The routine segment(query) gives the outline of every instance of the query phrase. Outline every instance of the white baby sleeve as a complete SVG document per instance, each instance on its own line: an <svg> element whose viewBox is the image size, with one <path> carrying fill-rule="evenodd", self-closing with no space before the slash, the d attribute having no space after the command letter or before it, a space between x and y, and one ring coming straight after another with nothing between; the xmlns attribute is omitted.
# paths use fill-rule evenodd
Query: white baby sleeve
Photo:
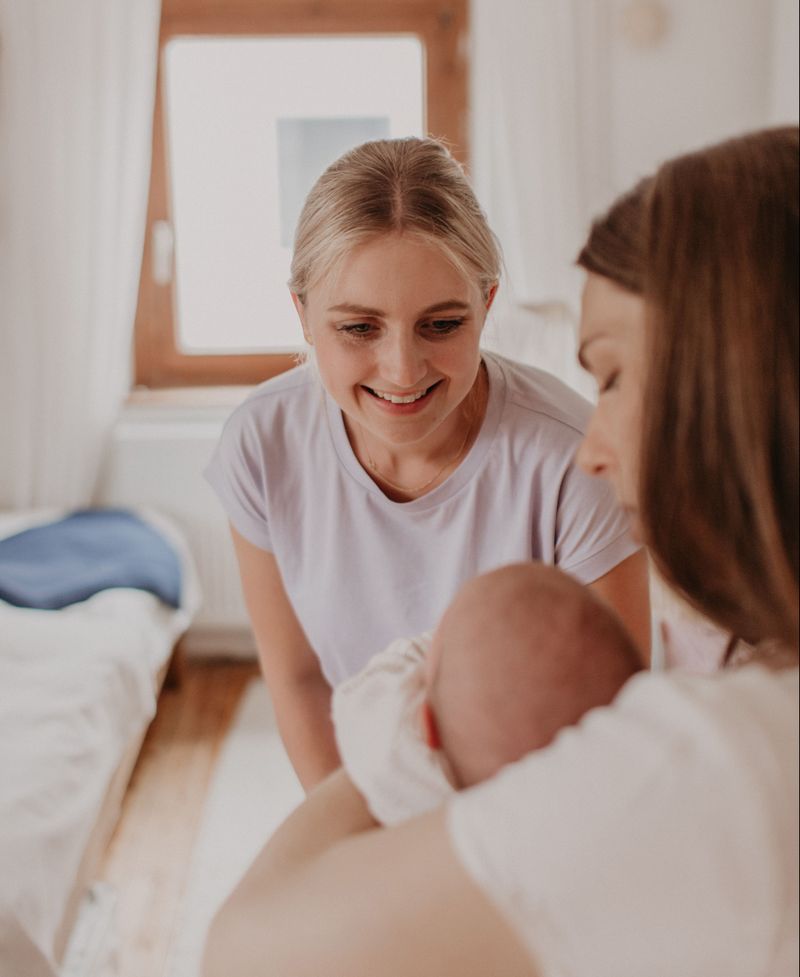
<svg viewBox="0 0 800 977"><path fill-rule="evenodd" d="M423 737L419 714L424 697L424 663L431 637L429 631L416 639L399 639L372 659L362 672L338 686L333 694L332 707L337 744L343 764L353 782L363 795L373 816L384 825L392 825L437 807L450 797L454 790L447 775L443 758L429 748Z"/></svg>

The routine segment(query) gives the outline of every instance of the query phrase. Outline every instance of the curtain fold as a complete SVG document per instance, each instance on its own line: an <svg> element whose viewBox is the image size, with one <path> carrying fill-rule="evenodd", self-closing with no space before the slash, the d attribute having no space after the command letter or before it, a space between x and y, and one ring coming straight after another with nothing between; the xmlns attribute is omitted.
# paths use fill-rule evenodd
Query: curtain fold
<svg viewBox="0 0 800 977"><path fill-rule="evenodd" d="M504 248L510 288L517 303L533 306L575 301L576 283L572 264L595 208L609 203L611 191L607 4L594 0L472 0L472 167L475 186Z"/></svg>
<svg viewBox="0 0 800 977"><path fill-rule="evenodd" d="M0 333L0 507L78 506L90 503L104 449L130 380L130 354L146 213L161 0L76 0L67 4L45 0L0 0Z"/></svg>
<svg viewBox="0 0 800 977"><path fill-rule="evenodd" d="M605 0L472 0L471 168L474 187L503 246L506 273L485 337L486 344L500 352L543 367L591 397L594 387L575 363L575 339L582 275L573 264L592 218L612 200L610 111L609 10Z"/></svg>

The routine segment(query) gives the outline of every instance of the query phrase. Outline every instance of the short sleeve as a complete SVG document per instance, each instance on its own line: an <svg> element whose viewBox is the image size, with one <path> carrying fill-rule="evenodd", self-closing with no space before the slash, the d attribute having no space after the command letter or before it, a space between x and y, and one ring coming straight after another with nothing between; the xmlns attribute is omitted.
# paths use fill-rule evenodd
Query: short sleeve
<svg viewBox="0 0 800 977"><path fill-rule="evenodd" d="M797 912L797 694L776 694L762 675L757 709L746 689L729 688L723 715L713 716L714 678L641 675L630 682L614 707L592 711L580 726L562 732L553 745L510 766L490 781L455 796L447 806L447 823L454 850L472 878L516 930L543 977L705 977L712 974L739 977L770 973L781 933Z"/></svg>
<svg viewBox="0 0 800 977"><path fill-rule="evenodd" d="M264 449L257 427L247 413L247 401L227 421L211 459L203 475L217 495L230 521L240 534L255 546L270 552L273 548L266 510L266 495Z"/></svg>
<svg viewBox="0 0 800 977"><path fill-rule="evenodd" d="M630 534L628 518L617 502L611 487L605 480L588 476L573 462L566 471L560 487L556 525L555 564L583 583L588 584L598 579L640 548Z"/></svg>

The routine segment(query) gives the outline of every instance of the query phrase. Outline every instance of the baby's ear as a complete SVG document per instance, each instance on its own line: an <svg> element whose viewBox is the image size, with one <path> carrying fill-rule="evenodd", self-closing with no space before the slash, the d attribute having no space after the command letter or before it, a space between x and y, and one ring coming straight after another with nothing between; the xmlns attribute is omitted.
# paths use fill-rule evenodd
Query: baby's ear
<svg viewBox="0 0 800 977"><path fill-rule="evenodd" d="M422 701L420 708L420 720L425 740L431 750L441 750L442 748L438 727L435 715L428 701Z"/></svg>

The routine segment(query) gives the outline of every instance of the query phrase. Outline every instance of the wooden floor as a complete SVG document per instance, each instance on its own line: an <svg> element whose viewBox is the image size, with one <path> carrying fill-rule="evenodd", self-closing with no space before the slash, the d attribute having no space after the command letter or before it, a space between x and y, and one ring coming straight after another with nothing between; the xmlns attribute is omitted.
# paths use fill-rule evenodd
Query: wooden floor
<svg viewBox="0 0 800 977"><path fill-rule="evenodd" d="M162 977L176 925L187 878L190 858L218 752L246 684L259 673L256 664L229 662L188 662L178 687L164 688L156 717L149 730L123 804L122 815L105 858L100 876L116 889L120 977Z"/></svg>

